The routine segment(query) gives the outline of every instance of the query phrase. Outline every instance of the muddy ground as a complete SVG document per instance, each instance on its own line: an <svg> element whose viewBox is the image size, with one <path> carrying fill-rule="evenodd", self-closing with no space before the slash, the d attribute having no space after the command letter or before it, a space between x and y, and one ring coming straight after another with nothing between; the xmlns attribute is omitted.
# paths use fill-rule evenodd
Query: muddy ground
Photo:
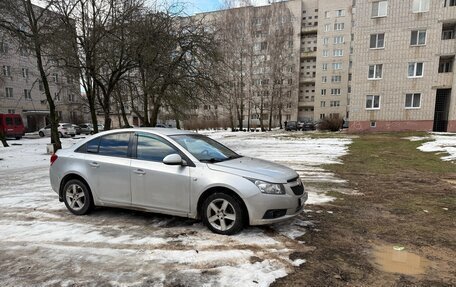
<svg viewBox="0 0 456 287"><path fill-rule="evenodd" d="M363 135L356 139L350 148L350 154L343 157L344 166L333 165L325 167L348 181L347 188L359 191L363 195L351 195L332 192L337 200L321 208L333 211L332 217L322 213L315 213L316 228L309 228L308 232L299 239L316 248L302 256L307 259L306 264L296 268L294 273L275 282L272 286L456 286L456 163L442 162L438 155L420 152L416 148L423 142L411 142L403 138L406 134L378 134L374 135ZM401 246L425 260L424 275L408 275L382 271L381 266L376 263L373 251L376 246Z"/></svg>

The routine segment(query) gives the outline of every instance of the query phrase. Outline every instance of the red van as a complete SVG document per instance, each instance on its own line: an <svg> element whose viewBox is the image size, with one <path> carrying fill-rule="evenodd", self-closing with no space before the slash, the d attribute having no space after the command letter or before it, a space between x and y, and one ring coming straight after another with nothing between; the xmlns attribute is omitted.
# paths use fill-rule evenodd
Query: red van
<svg viewBox="0 0 456 287"><path fill-rule="evenodd" d="M8 137L13 137L17 139L20 139L25 133L25 129L21 116L17 114L0 114L0 129L5 136Z"/></svg>

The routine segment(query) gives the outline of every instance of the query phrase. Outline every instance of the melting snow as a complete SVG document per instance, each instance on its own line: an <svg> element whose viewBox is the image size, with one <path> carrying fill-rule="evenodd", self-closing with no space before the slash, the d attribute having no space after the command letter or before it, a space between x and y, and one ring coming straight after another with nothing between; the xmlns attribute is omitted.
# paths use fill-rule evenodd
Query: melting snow
<svg viewBox="0 0 456 287"><path fill-rule="evenodd" d="M139 285L161 286L166 285L267 286L306 261L302 259L289 260L290 252L299 251L299 237L305 234L307 228L313 228L314 223L304 219L309 216L308 210L295 219L265 227L251 227L234 236L222 236L211 233L198 221L155 214L104 208L98 209L89 216L75 216L69 213L50 187L48 174L49 156L45 152L49 137L8 142L22 144L0 149L0 181L2 185L0 192L0 270L9 270L0 274L1 286L34 285L46 286L63 285L95 285L132 286ZM242 154L274 161L294 168L301 176L309 193L309 204L321 204L335 199L311 184L330 183L337 187L345 182L322 168L322 164L341 163L340 157L346 154L351 140L344 138L294 138L282 133L204 132ZM73 145L79 139L63 139L64 148Z"/></svg>

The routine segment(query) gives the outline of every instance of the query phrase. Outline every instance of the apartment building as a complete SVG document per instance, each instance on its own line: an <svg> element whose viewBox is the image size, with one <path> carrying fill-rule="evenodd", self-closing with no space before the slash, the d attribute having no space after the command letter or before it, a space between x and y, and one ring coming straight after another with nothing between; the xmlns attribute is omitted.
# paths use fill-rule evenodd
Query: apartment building
<svg viewBox="0 0 456 287"><path fill-rule="evenodd" d="M291 72L286 80L290 84L285 86L284 93L288 95L282 102L283 108L279 114L275 109L272 125L276 126L286 121L297 121L316 120L328 117L347 118L348 95L350 91L349 79L350 77L349 68L351 64L352 14L352 0L335 1L325 0L290 0L257 7L250 6L199 14L196 17L204 17L209 24L229 13L236 14L239 22L243 22L247 37L246 42L251 44L256 58L265 59L254 70L251 77L253 89L261 88L259 92L271 95L276 71L272 71L274 64L270 56L270 35L283 23L275 21L274 17L279 17L270 11L277 10L278 5L284 6L290 13L288 25L294 33L287 39L289 44L288 55L284 65ZM223 104L202 106L194 111L207 122L215 119L226 124L227 112ZM261 115L258 113L259 97L253 97L253 101L250 105L245 104L243 119L244 127L258 127ZM267 126L270 110L269 104L266 100L263 118ZM247 84L245 94L252 90Z"/></svg>
<svg viewBox="0 0 456 287"><path fill-rule="evenodd" d="M38 69L37 68L36 58L33 53L20 45L0 30L0 113L9 113L20 114L26 127L28 132L35 131L49 124L49 109ZM57 114L62 122L80 123L83 119L82 104L80 94L79 82L76 76L69 75L62 69L55 68L53 69L48 69L51 92L54 98ZM52 62L48 62L49 66Z"/></svg>
<svg viewBox="0 0 456 287"><path fill-rule="evenodd" d="M456 0L387 0L375 1L367 0L361 1L357 0L353 29L354 39L352 92L350 99L350 125L349 130L353 132L366 131L400 131L404 130L437 131L456 131L456 78L454 73L456 48Z"/></svg>

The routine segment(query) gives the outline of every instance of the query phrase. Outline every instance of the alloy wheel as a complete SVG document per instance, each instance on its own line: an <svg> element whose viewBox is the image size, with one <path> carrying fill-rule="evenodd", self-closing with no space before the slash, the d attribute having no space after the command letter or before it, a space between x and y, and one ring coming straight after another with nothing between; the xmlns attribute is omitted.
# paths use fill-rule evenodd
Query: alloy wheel
<svg viewBox="0 0 456 287"><path fill-rule="evenodd" d="M232 228L236 221L236 212L232 204L225 199L219 198L213 200L207 207L206 213L207 219L210 225L217 230L224 231L228 230Z"/></svg>
<svg viewBox="0 0 456 287"><path fill-rule="evenodd" d="M72 184L67 187L67 188L65 192L66 200L67 202L69 207L75 211L79 211L80 210L84 207L86 202L86 198L82 187L77 184Z"/></svg>

